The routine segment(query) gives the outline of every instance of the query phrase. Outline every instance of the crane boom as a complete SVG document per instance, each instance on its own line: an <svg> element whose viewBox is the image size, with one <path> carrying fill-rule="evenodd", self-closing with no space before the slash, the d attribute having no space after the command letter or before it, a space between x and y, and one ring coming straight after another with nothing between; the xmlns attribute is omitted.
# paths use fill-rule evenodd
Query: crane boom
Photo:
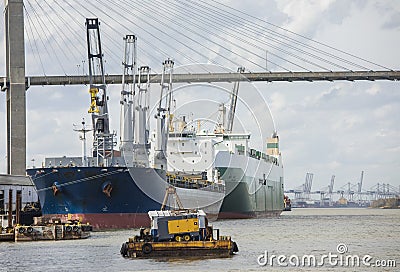
<svg viewBox="0 0 400 272"><path fill-rule="evenodd" d="M165 153L167 148L167 144L169 129L169 124L171 123L165 120L171 118L170 111L171 113L172 89L172 78L174 62L170 59L168 59L163 62L163 71L161 77L161 87L160 98L158 104L157 112L155 116L156 120L156 135L154 153L154 168L161 169L166 169L167 161Z"/></svg>
<svg viewBox="0 0 400 272"><path fill-rule="evenodd" d="M307 173L306 175L306 179L305 183L303 187L303 191L305 195L306 198L309 199L311 191L313 178L313 173Z"/></svg>
<svg viewBox="0 0 400 272"><path fill-rule="evenodd" d="M134 163L133 152L133 144L134 138L133 131L134 119L133 114L134 104L133 97L135 94L135 83L129 83L126 79L130 76L135 77L136 67L136 44L137 38L133 35L126 35L124 39L124 50L123 69L122 86L120 104L121 104L120 123L120 146L121 156L124 158L126 166L132 167Z"/></svg>
<svg viewBox="0 0 400 272"><path fill-rule="evenodd" d="M332 194L333 193L333 189L334 185L335 175L332 175L330 185L327 187L329 187L328 190L329 194Z"/></svg>
<svg viewBox="0 0 400 272"><path fill-rule="evenodd" d="M358 184L358 193L361 193L362 189L362 185L363 181L364 171L362 171L361 174L360 178L360 182Z"/></svg>
<svg viewBox="0 0 400 272"><path fill-rule="evenodd" d="M238 91L239 89L239 85L240 81L235 81L233 89L231 95L230 109L228 115L228 123L227 132L230 133L232 132L236 108ZM239 67L237 71L239 73L243 73L245 70L245 68L243 67Z"/></svg>

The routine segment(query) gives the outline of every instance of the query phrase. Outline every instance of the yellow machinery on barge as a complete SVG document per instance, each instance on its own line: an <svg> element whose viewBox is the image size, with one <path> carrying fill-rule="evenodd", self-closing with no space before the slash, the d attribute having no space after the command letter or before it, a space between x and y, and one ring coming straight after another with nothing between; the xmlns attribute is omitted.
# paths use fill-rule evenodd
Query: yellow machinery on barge
<svg viewBox="0 0 400 272"><path fill-rule="evenodd" d="M133 258L172 257L196 256L203 257L228 257L239 251L236 243L232 241L230 236L219 236L219 229L214 229L208 222L206 215L203 210L188 210L183 208L177 195L173 187L167 188L167 191L161 211L149 211L148 213L151 220L151 229L140 229L140 234L128 239L128 242L123 243L120 252L125 257ZM174 194L180 210L164 210L166 201L168 194Z"/></svg>

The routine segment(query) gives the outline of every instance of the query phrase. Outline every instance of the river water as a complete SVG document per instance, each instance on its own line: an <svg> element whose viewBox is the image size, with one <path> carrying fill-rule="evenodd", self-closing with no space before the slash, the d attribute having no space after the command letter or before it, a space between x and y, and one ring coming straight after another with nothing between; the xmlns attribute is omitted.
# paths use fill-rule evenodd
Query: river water
<svg viewBox="0 0 400 272"><path fill-rule="evenodd" d="M400 271L400 210L364 209L295 209L290 212L283 212L280 218L271 219L229 220L213 222L214 228L221 228L221 235L231 235L239 247L239 253L233 257L221 259L161 260L124 259L119 252L122 243L135 234L136 230L93 232L91 237L85 240L7 243L0 243L0 271L190 271ZM360 265L355 261L343 261L350 255L360 259ZM305 256L313 255L317 260L313 263L308 257L302 261ZM277 258L270 259L274 256L283 255L279 264ZM380 267L373 266L378 260ZM321 257L331 255L331 259ZM268 262L264 262L266 254ZM394 259L397 267L393 267Z"/></svg>

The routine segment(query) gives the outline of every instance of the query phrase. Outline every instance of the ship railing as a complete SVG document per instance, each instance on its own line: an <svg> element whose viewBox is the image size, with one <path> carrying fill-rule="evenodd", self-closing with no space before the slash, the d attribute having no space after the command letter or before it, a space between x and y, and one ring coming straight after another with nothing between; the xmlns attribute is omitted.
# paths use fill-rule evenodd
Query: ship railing
<svg viewBox="0 0 400 272"><path fill-rule="evenodd" d="M213 191L223 192L225 191L225 187L222 183L218 183L210 182L210 181L198 178L189 178L184 176L180 176L173 174L167 174L167 182L172 185L177 187L191 189L200 189L204 190Z"/></svg>
<svg viewBox="0 0 400 272"><path fill-rule="evenodd" d="M277 158L273 156L271 156L261 152L254 149L250 149L250 150L251 151L247 152L247 156L258 160L262 160L268 163L274 164L278 166L279 166L279 162Z"/></svg>

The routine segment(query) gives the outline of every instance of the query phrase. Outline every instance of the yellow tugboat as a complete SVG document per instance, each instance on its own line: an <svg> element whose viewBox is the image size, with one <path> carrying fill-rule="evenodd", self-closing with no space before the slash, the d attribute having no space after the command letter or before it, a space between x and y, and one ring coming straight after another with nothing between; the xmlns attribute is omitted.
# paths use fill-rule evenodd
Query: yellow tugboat
<svg viewBox="0 0 400 272"><path fill-rule="evenodd" d="M151 229L140 229L140 234L128 239L128 242L123 243L120 252L122 256L130 258L174 257L196 256L203 257L228 257L239 251L236 243L232 241L230 236L219 236L219 229L214 229L208 223L206 215L202 210L185 210L181 205L178 197L173 187L167 188L167 191L161 211L149 211L148 213L151 220ZM170 194L174 194L180 210L164 210L167 197Z"/></svg>

